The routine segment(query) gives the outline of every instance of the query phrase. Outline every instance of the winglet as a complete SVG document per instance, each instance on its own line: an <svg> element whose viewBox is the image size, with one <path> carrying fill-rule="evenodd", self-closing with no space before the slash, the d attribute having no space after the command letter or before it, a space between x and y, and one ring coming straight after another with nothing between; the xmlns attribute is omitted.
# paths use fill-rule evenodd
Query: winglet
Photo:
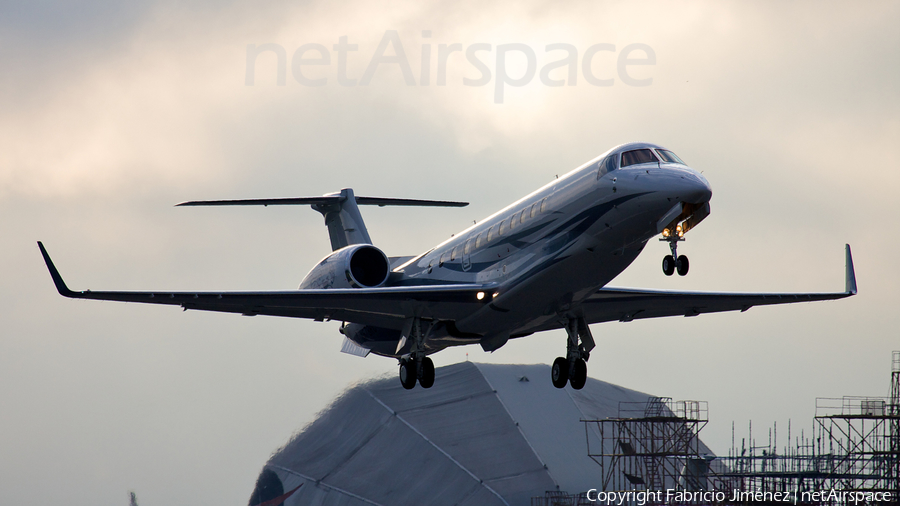
<svg viewBox="0 0 900 506"><path fill-rule="evenodd" d="M42 243L38 241L38 245L44 260L50 272L51 277L59 293L66 297L75 297L76 293L69 289L66 285L57 269L50 258L50 257Z"/></svg>
<svg viewBox="0 0 900 506"><path fill-rule="evenodd" d="M854 267L852 258L850 245L846 243L846 257L845 266L846 270L845 277L845 290L849 295L853 295L857 294L857 285Z"/></svg>

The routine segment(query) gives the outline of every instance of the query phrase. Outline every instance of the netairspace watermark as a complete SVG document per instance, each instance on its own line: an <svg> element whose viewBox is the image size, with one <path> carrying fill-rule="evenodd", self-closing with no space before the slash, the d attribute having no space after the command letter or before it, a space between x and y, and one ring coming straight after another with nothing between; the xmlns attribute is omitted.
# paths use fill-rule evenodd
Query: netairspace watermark
<svg viewBox="0 0 900 506"><path fill-rule="evenodd" d="M420 53L418 83L397 30L386 30L360 77L348 76L348 62L354 52L359 52L359 44L350 44L348 36L340 36L331 49L321 43L306 43L295 49L290 60L291 75L302 86L320 87L334 82L343 87L367 86L372 82L378 69L383 66L401 73L406 86L430 86L433 67L437 86L446 86L448 62L459 64L462 58L480 75L476 78L463 77L461 85L474 87L485 86L494 81L494 103L503 104L506 87L521 87L530 84L537 74L542 85L550 87L575 86L579 83L579 62L583 80L592 86L603 87L614 86L616 78L626 85L636 87L651 86L653 77L638 78L631 76L635 66L656 66L656 53L648 44L631 43L618 50L615 44L596 43L581 51L573 44L565 43L546 44L542 57L553 60L544 64L538 73L538 52L526 43L511 43L494 45L487 43L473 43L464 47L461 43L437 44L436 55L427 39L431 38L431 30L423 30ZM267 43L247 45L245 85L254 86L256 82L257 61L261 55L272 53L277 57L276 82L278 86L286 86L288 61L286 48L278 44ZM596 60L609 61L609 56L615 56L615 74L609 68L595 75ZM565 67L564 78L551 79L551 72ZM331 67L334 54L336 69L315 70L308 67L322 66ZM432 66L432 56L436 57L436 63ZM612 53L604 58L602 53Z"/></svg>
<svg viewBox="0 0 900 506"><path fill-rule="evenodd" d="M818 491L790 492L750 491L734 490L729 494L724 491L689 491L674 489L651 491L604 492L591 489L586 494L586 498L593 503L618 506L629 505L642 506L650 502L657 503L694 503L700 505L706 505L720 503L738 503L742 504L756 502L771 504L780 503L789 504L832 503L855 504L890 503L896 499L892 492L842 491L833 489Z"/></svg>

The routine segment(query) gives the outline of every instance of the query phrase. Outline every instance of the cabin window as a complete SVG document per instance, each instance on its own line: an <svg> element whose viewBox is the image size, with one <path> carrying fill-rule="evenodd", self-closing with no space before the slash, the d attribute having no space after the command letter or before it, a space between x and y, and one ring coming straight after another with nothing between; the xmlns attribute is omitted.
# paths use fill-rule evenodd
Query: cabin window
<svg viewBox="0 0 900 506"><path fill-rule="evenodd" d="M520 219L520 223L524 223L525 222L528 215L528 209L526 208L527 209L523 209L520 214L521 215Z"/></svg>
<svg viewBox="0 0 900 506"><path fill-rule="evenodd" d="M546 212L547 197L546 199L546 197L542 199L540 207L540 212L542 213Z"/></svg>
<svg viewBox="0 0 900 506"><path fill-rule="evenodd" d="M498 236L502 236L505 232L506 222L504 221L506 220L502 221L501 222L498 229Z"/></svg>
<svg viewBox="0 0 900 506"><path fill-rule="evenodd" d="M451 251L450 258L451 261L454 261L456 259L458 251L458 247L454 247Z"/></svg>
<svg viewBox="0 0 900 506"><path fill-rule="evenodd" d="M444 263L444 258L445 260L446 253L442 253L440 256L439 263L439 267L442 267Z"/></svg>
<svg viewBox="0 0 900 506"><path fill-rule="evenodd" d="M494 226L492 226L488 229L486 237L487 242L491 242L493 239Z"/></svg>
<svg viewBox="0 0 900 506"><path fill-rule="evenodd" d="M471 248L472 240L470 239L466 241L464 249L464 253L465 255L469 255Z"/></svg>
<svg viewBox="0 0 900 506"><path fill-rule="evenodd" d="M510 219L510 229L516 228L515 227L517 220L517 214L513 214Z"/></svg>
<svg viewBox="0 0 900 506"><path fill-rule="evenodd" d="M531 206L530 215L530 217L533 218L536 216L538 209L538 204L536 203Z"/></svg>
<svg viewBox="0 0 900 506"><path fill-rule="evenodd" d="M627 151L622 154L622 161L621 165L623 168L628 166L646 163L655 163L659 161L650 149L639 149L637 150Z"/></svg>
<svg viewBox="0 0 900 506"><path fill-rule="evenodd" d="M481 247L485 233L483 232L476 237L475 244L475 248L477 249Z"/></svg>

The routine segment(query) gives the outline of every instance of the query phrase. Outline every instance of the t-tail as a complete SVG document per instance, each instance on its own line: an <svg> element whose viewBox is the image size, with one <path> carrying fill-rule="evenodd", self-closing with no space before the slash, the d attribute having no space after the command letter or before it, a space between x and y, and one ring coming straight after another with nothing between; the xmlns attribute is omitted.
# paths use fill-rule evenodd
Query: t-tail
<svg viewBox="0 0 900 506"><path fill-rule="evenodd" d="M396 206L447 207L466 207L468 202L355 196L352 188L345 188L340 191L318 197L297 197L289 198L191 201L178 204L176 206L200 206L283 205L309 205L324 216L333 251L355 244L373 244L358 207L359 205Z"/></svg>

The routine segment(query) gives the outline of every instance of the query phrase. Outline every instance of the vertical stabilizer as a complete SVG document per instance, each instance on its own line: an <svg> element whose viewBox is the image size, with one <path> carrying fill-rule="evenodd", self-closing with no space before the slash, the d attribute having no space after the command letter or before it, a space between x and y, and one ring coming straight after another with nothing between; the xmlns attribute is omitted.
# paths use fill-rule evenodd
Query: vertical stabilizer
<svg viewBox="0 0 900 506"><path fill-rule="evenodd" d="M323 214L328 231L333 251L352 244L372 244L371 240L358 207L356 198L351 188L345 188L338 194L332 194L340 198L335 202L317 203L310 206L315 210Z"/></svg>

